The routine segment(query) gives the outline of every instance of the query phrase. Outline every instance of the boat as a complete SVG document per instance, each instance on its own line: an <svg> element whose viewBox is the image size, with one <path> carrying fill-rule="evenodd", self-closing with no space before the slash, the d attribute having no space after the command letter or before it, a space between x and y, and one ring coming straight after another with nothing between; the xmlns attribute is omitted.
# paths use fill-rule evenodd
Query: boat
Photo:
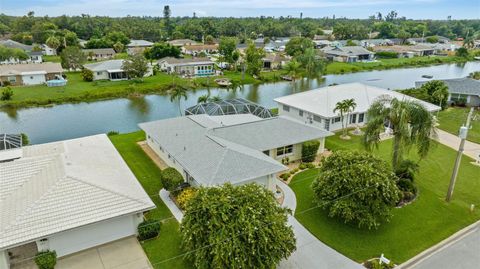
<svg viewBox="0 0 480 269"><path fill-rule="evenodd" d="M434 77L431 75L422 75L423 78L427 78L430 79Z"/></svg>
<svg viewBox="0 0 480 269"><path fill-rule="evenodd" d="M288 76L284 75L286 76L281 76L282 79L287 81L291 81L294 79L290 76Z"/></svg>
<svg viewBox="0 0 480 269"><path fill-rule="evenodd" d="M218 85L223 87L227 87L232 85L232 81L231 83L230 80L226 78L219 78L221 79L216 79L214 80Z"/></svg>
<svg viewBox="0 0 480 269"><path fill-rule="evenodd" d="M480 60L480 56L477 56L473 58L476 60Z"/></svg>

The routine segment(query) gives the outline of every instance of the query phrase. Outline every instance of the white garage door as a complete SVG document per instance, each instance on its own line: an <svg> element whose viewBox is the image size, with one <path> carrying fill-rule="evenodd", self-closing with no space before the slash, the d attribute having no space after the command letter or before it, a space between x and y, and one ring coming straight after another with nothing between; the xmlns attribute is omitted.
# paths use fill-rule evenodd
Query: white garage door
<svg viewBox="0 0 480 269"><path fill-rule="evenodd" d="M35 85L42 84L46 82L44 74L32 74L30 75L24 75L22 76L22 80L24 85Z"/></svg>
<svg viewBox="0 0 480 269"><path fill-rule="evenodd" d="M93 247L119 239L136 234L136 227L133 216L126 216L102 222L71 230L49 237L49 248L56 251L58 257L64 256L73 253Z"/></svg>

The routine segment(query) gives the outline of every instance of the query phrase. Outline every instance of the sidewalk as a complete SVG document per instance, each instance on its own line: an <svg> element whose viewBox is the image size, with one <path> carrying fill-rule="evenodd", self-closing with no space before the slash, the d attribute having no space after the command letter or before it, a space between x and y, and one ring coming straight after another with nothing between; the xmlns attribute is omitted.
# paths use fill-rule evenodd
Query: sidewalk
<svg viewBox="0 0 480 269"><path fill-rule="evenodd" d="M438 136L437 141L457 151L459 147L461 139L457 136L449 133L445 131L438 129L437 128L437 132ZM477 144L466 140L464 150L464 155L468 156L476 160L476 155L480 154L480 144Z"/></svg>

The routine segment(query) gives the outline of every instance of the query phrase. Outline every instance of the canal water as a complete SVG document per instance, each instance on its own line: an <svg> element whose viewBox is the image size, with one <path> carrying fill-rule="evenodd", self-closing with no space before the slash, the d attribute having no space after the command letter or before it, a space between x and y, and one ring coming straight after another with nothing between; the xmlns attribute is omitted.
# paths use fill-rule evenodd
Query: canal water
<svg viewBox="0 0 480 269"><path fill-rule="evenodd" d="M143 97L130 99L125 98L87 103L68 104L58 105L51 107L39 107L23 109L13 109L0 111L0 133L17 133L22 132L28 135L32 143L42 143L85 136L113 131L118 131L122 133L138 130L137 123L179 116L178 103L171 103L169 96L155 95L148 95ZM409 68L363 72L339 75L328 75L321 79L305 79L294 82L284 82L256 85L248 85L232 90L214 88L208 89L201 89L189 92L187 100L182 100L180 104L182 111L186 108L195 104L198 97L208 93L212 96L219 96L225 99L239 97L247 99L269 108L276 106L273 99L282 96L326 86L334 83L338 84L356 82L391 89L400 89L414 87L415 81L425 80L421 75L432 75L434 79L442 79L464 77L475 71L480 71L480 62L470 62L463 64L450 64L416 68Z"/></svg>

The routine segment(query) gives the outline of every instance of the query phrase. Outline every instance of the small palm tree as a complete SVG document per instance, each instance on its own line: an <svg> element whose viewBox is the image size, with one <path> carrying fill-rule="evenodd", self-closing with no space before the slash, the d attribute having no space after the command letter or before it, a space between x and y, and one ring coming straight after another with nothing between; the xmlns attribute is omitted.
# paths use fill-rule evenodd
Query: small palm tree
<svg viewBox="0 0 480 269"><path fill-rule="evenodd" d="M199 104L202 103L206 103L208 102L210 98L208 94L204 94L206 95L199 96L197 100L198 105Z"/></svg>
<svg viewBox="0 0 480 269"><path fill-rule="evenodd" d="M347 99L342 101L337 102L335 107L333 111L334 113L339 112L340 118L341 118L342 128L342 134L341 138L347 139L348 137L346 131L347 124L344 119L345 119L345 115L347 115L347 121L349 113L355 109L356 105L354 99Z"/></svg>
<svg viewBox="0 0 480 269"><path fill-rule="evenodd" d="M217 95L217 96L210 97L209 100L211 102L218 102L222 100L222 99L221 97Z"/></svg>
<svg viewBox="0 0 480 269"><path fill-rule="evenodd" d="M181 106L180 108L181 99L187 100L187 90L185 87L179 86L174 86L170 91L170 101L172 102L177 101L178 105L179 112L180 116L182 115Z"/></svg>
<svg viewBox="0 0 480 269"><path fill-rule="evenodd" d="M294 59L286 64L285 69L286 70L288 75L291 76L294 82L299 75L300 71L300 63Z"/></svg>
<svg viewBox="0 0 480 269"><path fill-rule="evenodd" d="M381 98L374 101L367 113L367 117L368 121L363 139L363 143L367 149L371 150L373 146L378 147L380 140L380 134L384 132L386 122L392 130L393 137L392 160L392 167L395 171L404 159L404 155L409 151L412 146L416 147L418 155L423 158L427 155L432 145L431 137L436 137L434 116L419 103L415 101L393 99L389 98Z"/></svg>
<svg viewBox="0 0 480 269"><path fill-rule="evenodd" d="M343 101L345 104L346 109L347 107L346 115L347 121L345 125L345 127L347 127L349 119L350 119L350 115L355 109L357 105L354 99L352 97L351 99L347 99ZM343 134L346 135L346 133Z"/></svg>

